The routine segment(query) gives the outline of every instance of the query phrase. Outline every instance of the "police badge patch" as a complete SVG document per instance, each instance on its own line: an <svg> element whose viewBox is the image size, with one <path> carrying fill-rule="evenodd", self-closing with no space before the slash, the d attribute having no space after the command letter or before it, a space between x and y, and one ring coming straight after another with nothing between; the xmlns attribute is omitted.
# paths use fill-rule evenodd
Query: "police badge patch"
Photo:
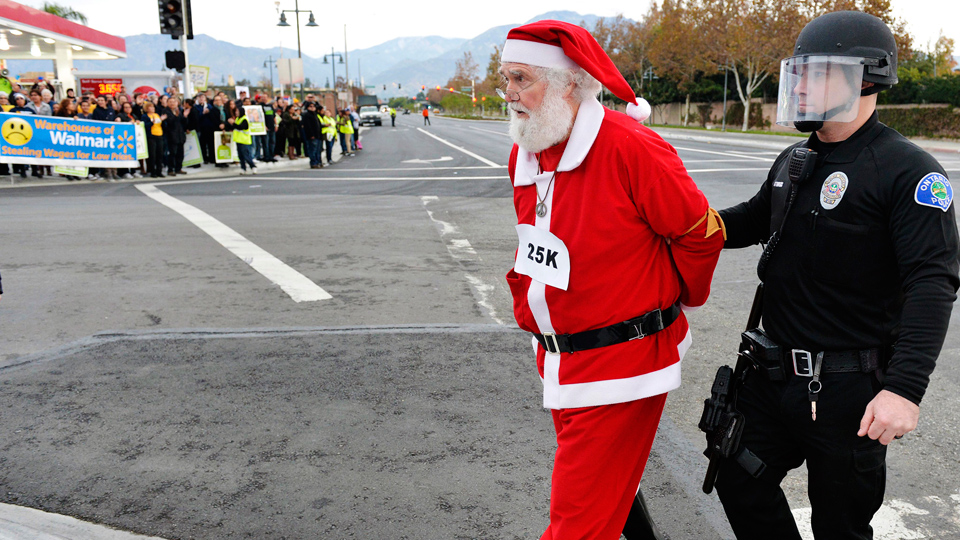
<svg viewBox="0 0 960 540"><path fill-rule="evenodd" d="M821 190L820 199L820 203L823 208L827 210L833 209L842 199L847 189L848 182L848 178L845 173L837 171L829 175L824 182Z"/></svg>
<svg viewBox="0 0 960 540"><path fill-rule="evenodd" d="M921 205L940 209L946 212L950 206L953 198L953 192L951 184L944 174L936 173L929 173L921 179L916 189L915 196L915 201Z"/></svg>

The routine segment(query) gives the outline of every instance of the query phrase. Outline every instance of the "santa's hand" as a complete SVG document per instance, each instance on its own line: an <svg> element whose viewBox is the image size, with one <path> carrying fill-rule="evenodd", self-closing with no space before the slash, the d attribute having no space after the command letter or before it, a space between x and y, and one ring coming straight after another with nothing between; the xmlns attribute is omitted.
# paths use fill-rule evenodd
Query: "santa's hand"
<svg viewBox="0 0 960 540"><path fill-rule="evenodd" d="M888 444L893 440L902 436L916 428L919 416L919 406L903 397L886 390L881 390L867 406L858 431L858 436L868 436L884 445Z"/></svg>

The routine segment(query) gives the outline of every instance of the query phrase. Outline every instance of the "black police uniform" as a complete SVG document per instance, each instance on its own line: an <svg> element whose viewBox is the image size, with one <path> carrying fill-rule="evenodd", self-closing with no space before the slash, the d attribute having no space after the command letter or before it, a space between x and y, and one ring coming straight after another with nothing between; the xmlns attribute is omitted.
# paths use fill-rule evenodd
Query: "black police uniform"
<svg viewBox="0 0 960 540"><path fill-rule="evenodd" d="M766 241L780 226L789 193L788 156L795 146L806 146L818 152L818 162L811 176L800 186L765 274L763 329L781 347L787 380L775 383L757 371L749 372L736 406L746 419L742 443L768 466L756 479L732 459L724 460L715 485L738 539L801 539L780 485L787 471L807 462L813 529L816 538L873 538L869 521L883 502L886 446L857 434L866 406L882 388L920 404L943 343L958 288L958 233L952 204L945 210L917 203L918 184L930 173L946 174L934 158L879 121L876 113L853 135L841 143L823 144L815 135L780 154L760 191L751 200L720 212L728 235L725 248L740 248ZM807 376L795 375L793 362L796 356L802 374L819 351L825 351L816 420L812 420ZM846 187L839 199L824 182L846 175Z"/></svg>

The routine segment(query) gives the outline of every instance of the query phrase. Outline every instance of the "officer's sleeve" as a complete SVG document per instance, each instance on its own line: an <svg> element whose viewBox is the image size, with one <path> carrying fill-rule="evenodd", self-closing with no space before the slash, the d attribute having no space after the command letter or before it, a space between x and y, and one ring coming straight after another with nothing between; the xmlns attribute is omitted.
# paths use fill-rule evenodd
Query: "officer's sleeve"
<svg viewBox="0 0 960 540"><path fill-rule="evenodd" d="M641 216L657 234L670 240L670 252L681 282L680 302L686 307L699 307L705 303L709 295L712 278L723 244L722 224L716 212L709 208L707 199L687 173L680 159L670 148L656 148L646 158L654 160L655 165L646 169L646 179L635 178L633 187L640 196L633 199Z"/></svg>
<svg viewBox="0 0 960 540"><path fill-rule="evenodd" d="M741 248L755 245L768 239L771 215L771 200L773 180L788 154L785 150L775 161L769 172L765 182L757 193L749 200L720 211L720 216L725 226L727 235L724 248Z"/></svg>
<svg viewBox="0 0 960 540"><path fill-rule="evenodd" d="M913 167L906 177L899 178L894 188L889 226L899 269L904 302L902 310L900 332L884 379L884 388L919 405L924 394L947 332L952 308L960 282L958 275L958 233L955 218L955 205L951 204L947 211L917 203L919 183L930 173L946 174L931 156L924 154L919 167Z"/></svg>

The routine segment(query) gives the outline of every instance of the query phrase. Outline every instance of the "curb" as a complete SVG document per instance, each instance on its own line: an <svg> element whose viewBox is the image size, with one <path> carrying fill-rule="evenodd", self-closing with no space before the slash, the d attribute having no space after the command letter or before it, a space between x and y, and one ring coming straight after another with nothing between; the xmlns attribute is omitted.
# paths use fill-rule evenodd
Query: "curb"
<svg viewBox="0 0 960 540"><path fill-rule="evenodd" d="M122 531L105 526L87 522L71 517L8 504L0 504L0 538L13 538L20 540L164 540L159 537L151 537Z"/></svg>
<svg viewBox="0 0 960 540"><path fill-rule="evenodd" d="M209 164L203 164L200 169L186 168L187 174L183 176L179 175L177 177L160 179L147 177L121 180L117 182L91 181L84 179L77 181L68 181L58 176L52 176L42 179L36 179L32 177L24 178L11 174L9 184L0 177L0 189L25 188L47 186L75 186L97 184L122 184L168 182L175 183L180 180L189 181L193 180L217 178L227 178L240 175L240 168L235 163L228 167L219 169ZM257 169L262 174L268 174L293 170L310 170L309 161L305 156L291 162L284 157L278 157L278 163L266 163L257 161ZM340 162L342 158L336 146L333 155L334 164ZM359 133L363 133L367 128L361 127ZM363 140L361 135L358 139Z"/></svg>

